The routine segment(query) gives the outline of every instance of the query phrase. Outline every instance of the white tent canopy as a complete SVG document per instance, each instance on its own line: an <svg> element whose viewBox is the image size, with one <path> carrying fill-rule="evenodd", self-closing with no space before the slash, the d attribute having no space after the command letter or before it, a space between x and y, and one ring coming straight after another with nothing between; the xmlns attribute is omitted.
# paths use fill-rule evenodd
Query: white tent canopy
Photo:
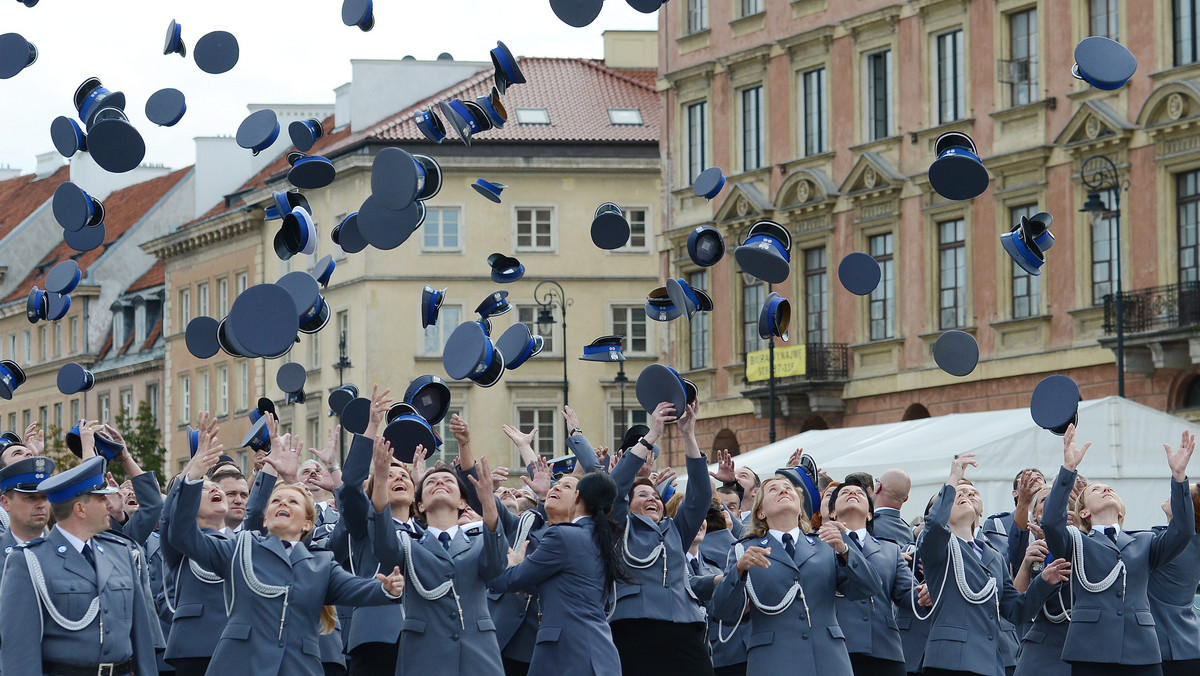
<svg viewBox="0 0 1200 676"><path fill-rule="evenodd" d="M825 430L811 430L735 457L736 465L749 467L765 479L784 466L794 450L802 447L830 477L839 480L852 471L865 471L877 476L892 466L905 470L912 478L911 496L901 512L910 522L922 513L927 501L945 481L954 454L975 453L980 467L967 470L967 477L981 490L987 514L1012 510L1012 479L1018 470L1036 466L1052 481L1062 463L1062 438L1035 426L1027 408L984 412L955 414L895 423ZM1094 442L1079 470L1090 481L1114 485L1127 507L1126 527L1143 528L1166 522L1159 506L1169 495L1169 472L1162 444L1178 445L1183 429L1200 432L1199 426L1163 412L1116 396L1079 403L1078 443ZM1200 459L1192 462L1192 473L1200 472Z"/></svg>

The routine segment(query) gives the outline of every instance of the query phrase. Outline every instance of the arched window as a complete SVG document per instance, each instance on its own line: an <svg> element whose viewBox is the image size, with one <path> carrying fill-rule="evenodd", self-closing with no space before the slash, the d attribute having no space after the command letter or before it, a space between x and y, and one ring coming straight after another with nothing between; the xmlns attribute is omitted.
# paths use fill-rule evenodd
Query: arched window
<svg viewBox="0 0 1200 676"><path fill-rule="evenodd" d="M913 403L905 411L902 418L903 421L922 419L931 417L929 412L926 407L919 403Z"/></svg>
<svg viewBox="0 0 1200 676"><path fill-rule="evenodd" d="M1181 389L1181 404L1180 408L1187 409L1191 409L1200 408L1200 376L1193 376Z"/></svg>
<svg viewBox="0 0 1200 676"><path fill-rule="evenodd" d="M735 433L731 430L726 428L719 431L714 439L712 450L715 456L716 451L724 450L728 450L730 455L735 456L740 453L740 446Z"/></svg>
<svg viewBox="0 0 1200 676"><path fill-rule="evenodd" d="M801 426L800 431L802 433L811 430L824 430L829 428L827 422L819 415L812 415L805 419Z"/></svg>

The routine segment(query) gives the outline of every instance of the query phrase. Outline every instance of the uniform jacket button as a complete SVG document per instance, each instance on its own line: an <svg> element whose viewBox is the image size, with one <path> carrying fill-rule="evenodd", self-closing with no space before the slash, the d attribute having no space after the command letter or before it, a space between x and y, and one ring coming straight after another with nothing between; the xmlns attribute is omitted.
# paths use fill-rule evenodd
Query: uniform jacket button
<svg viewBox="0 0 1200 676"><path fill-rule="evenodd" d="M451 639L454 641L458 641L460 637L458 633L455 633L451 635Z"/></svg>

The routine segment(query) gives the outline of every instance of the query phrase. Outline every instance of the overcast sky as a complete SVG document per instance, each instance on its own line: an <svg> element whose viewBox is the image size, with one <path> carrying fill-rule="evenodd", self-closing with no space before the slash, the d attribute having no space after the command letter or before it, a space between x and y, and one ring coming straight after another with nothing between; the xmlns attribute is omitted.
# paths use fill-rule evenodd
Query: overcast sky
<svg viewBox="0 0 1200 676"><path fill-rule="evenodd" d="M126 113L147 141L146 161L178 168L194 162L194 136L234 135L249 103L333 103L333 89L351 78L351 58L399 59L409 54L425 61L447 51L457 60L485 60L497 40L503 40L517 55L538 56L603 57L602 32L609 29L656 29L658 16L637 13L622 0L608 0L599 18L590 27L575 29L558 20L545 0L375 0L376 26L367 34L340 21L341 0L43 0L32 9L12 0L0 0L0 33L18 32L39 48L38 62L13 78L0 81L0 105L5 123L0 138L0 164L32 172L36 155L53 149L48 128L57 115L77 117L71 100L76 87L89 76L99 77L106 88L126 93ZM222 75L205 74L196 67L191 50L199 37L215 29L234 33L240 45L240 60L234 69ZM175 87L186 95L187 112L179 124L162 129L145 120L144 103L151 94L164 87ZM161 54L167 27L172 18L181 24L189 57Z"/></svg>

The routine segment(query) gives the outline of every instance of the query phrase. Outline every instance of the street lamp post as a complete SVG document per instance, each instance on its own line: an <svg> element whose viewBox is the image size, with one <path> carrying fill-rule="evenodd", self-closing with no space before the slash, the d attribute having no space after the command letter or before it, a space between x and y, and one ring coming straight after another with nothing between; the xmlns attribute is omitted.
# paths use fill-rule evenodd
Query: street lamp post
<svg viewBox="0 0 1200 676"><path fill-rule="evenodd" d="M562 387L564 398L564 405L569 405L569 385L567 373L566 326L566 309L573 301L567 298L561 285L554 280L544 280L537 285L534 290L534 298L540 307L540 311L537 319L538 331L544 336L551 332L554 322L551 311L555 306L560 309L562 316L562 343L559 347L562 354L563 368ZM553 287L547 288L543 291L543 287Z"/></svg>
<svg viewBox="0 0 1200 676"><path fill-rule="evenodd" d="M352 364L348 358L346 347L346 334L342 331L339 341L339 360L332 366L339 372L339 388L344 385L343 376L344 371L352 368ZM339 431L339 455L341 464L345 464L346 454L344 439L344 430Z"/></svg>
<svg viewBox="0 0 1200 676"><path fill-rule="evenodd" d="M613 380L618 384L620 392L620 428L625 429L628 425L625 404L625 386L629 382L624 370L623 361L618 362L619 368L618 373Z"/></svg>
<svg viewBox="0 0 1200 676"><path fill-rule="evenodd" d="M1080 211L1091 215L1092 219L1103 218L1108 214L1112 214L1115 220L1115 259L1114 292L1116 323L1116 363L1118 382L1118 396L1123 398L1125 394L1124 323L1122 281L1121 216L1120 197L1121 191L1129 185L1121 180L1116 167L1112 160L1103 155L1093 155L1082 161L1081 180L1089 190L1086 202ZM1111 212L1101 198L1100 193L1107 190L1113 190L1114 207Z"/></svg>

